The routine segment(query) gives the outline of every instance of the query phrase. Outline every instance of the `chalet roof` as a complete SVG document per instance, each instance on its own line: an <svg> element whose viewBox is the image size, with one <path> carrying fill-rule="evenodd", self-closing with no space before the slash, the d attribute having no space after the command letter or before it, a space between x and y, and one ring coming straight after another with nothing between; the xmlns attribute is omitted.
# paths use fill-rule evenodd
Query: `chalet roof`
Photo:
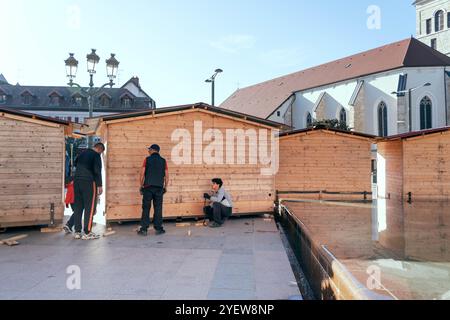
<svg viewBox="0 0 450 320"><path fill-rule="evenodd" d="M294 130L281 133L279 135L280 138L285 137L298 135L311 133L316 132L322 132L337 133L352 136L360 137L370 139L374 139L377 137L376 136L358 132L327 128L320 126L304 129Z"/></svg>
<svg viewBox="0 0 450 320"><path fill-rule="evenodd" d="M35 119L47 122L59 124L64 125L66 126L70 124L70 122L53 118L43 116L35 114L8 108L0 107L0 115L3 114L9 114L27 118Z"/></svg>
<svg viewBox="0 0 450 320"><path fill-rule="evenodd" d="M238 90L223 102L219 107L248 114L258 117L267 118L291 96L293 92L302 91L374 74L406 67L419 67L450 66L450 58L414 38L410 38L390 44L338 60L301 71L280 77Z"/></svg>
<svg viewBox="0 0 450 320"><path fill-rule="evenodd" d="M445 127L430 129L424 130L411 132L385 137L380 137L376 139L381 142L386 141L404 140L405 139L418 137L431 135L432 134L440 133L450 131L450 126L446 127Z"/></svg>
<svg viewBox="0 0 450 320"><path fill-rule="evenodd" d="M140 117L157 114L168 114L175 112L188 110L193 109L201 109L216 113L233 117L240 119L257 123L265 125L276 128L283 129L287 127L286 125L276 122L241 113L234 111L229 110L211 106L207 104L203 103L197 103L195 104L191 104L176 106L162 108L158 108L153 110L149 110L136 112L126 113L96 117L96 119L106 122L116 120L133 118Z"/></svg>

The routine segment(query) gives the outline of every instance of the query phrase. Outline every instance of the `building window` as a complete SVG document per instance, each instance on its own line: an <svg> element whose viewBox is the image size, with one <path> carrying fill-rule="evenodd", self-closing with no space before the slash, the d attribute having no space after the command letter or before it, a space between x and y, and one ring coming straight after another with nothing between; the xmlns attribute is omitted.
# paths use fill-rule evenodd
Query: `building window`
<svg viewBox="0 0 450 320"><path fill-rule="evenodd" d="M121 102L122 108L131 108L132 100L128 97L124 97Z"/></svg>
<svg viewBox="0 0 450 320"><path fill-rule="evenodd" d="M423 130L432 128L432 103L431 99L427 96L421 100L420 105L420 129Z"/></svg>
<svg viewBox="0 0 450 320"><path fill-rule="evenodd" d="M0 104L5 104L7 101L7 96L4 94L0 94Z"/></svg>
<svg viewBox="0 0 450 320"><path fill-rule="evenodd" d="M82 107L83 102L83 98L81 96L77 96L73 98L73 106L78 107Z"/></svg>
<svg viewBox="0 0 450 320"><path fill-rule="evenodd" d="M70 115L68 118L67 116L67 121L71 122L72 121L72 117Z"/></svg>
<svg viewBox="0 0 450 320"><path fill-rule="evenodd" d="M384 137L388 136L388 120L387 105L383 102L381 102L378 107L378 134L380 137Z"/></svg>
<svg viewBox="0 0 450 320"><path fill-rule="evenodd" d="M277 117L280 117L281 116L281 112L279 111L277 111Z"/></svg>
<svg viewBox="0 0 450 320"><path fill-rule="evenodd" d="M447 28L450 28L450 12L448 12L447 15Z"/></svg>
<svg viewBox="0 0 450 320"><path fill-rule="evenodd" d="M308 112L306 118L306 127L309 128L312 124L313 120L312 122L312 116L310 112Z"/></svg>
<svg viewBox="0 0 450 320"><path fill-rule="evenodd" d="M54 95L50 97L50 106L60 106L60 97L56 95Z"/></svg>
<svg viewBox="0 0 450 320"><path fill-rule="evenodd" d="M435 15L435 32L436 32L440 31L444 29L444 12L441 10L439 10Z"/></svg>
<svg viewBox="0 0 450 320"><path fill-rule="evenodd" d="M347 124L347 114L345 109L343 107L340 111L339 120L342 124Z"/></svg>
<svg viewBox="0 0 450 320"><path fill-rule="evenodd" d="M24 93L22 96L22 104L25 105L31 105L32 103L32 98L31 94L28 93Z"/></svg>
<svg viewBox="0 0 450 320"><path fill-rule="evenodd" d="M74 121L77 123L80 123L79 120L78 116L77 118L76 116Z"/></svg>
<svg viewBox="0 0 450 320"><path fill-rule="evenodd" d="M437 50L437 39L433 38L435 39L431 39L431 46L433 49Z"/></svg>
<svg viewBox="0 0 450 320"><path fill-rule="evenodd" d="M426 22L426 34L431 34L432 32L432 19L427 19Z"/></svg>
<svg viewBox="0 0 450 320"><path fill-rule="evenodd" d="M104 107L110 107L111 103L111 99L106 95L102 95L100 98L100 105Z"/></svg>

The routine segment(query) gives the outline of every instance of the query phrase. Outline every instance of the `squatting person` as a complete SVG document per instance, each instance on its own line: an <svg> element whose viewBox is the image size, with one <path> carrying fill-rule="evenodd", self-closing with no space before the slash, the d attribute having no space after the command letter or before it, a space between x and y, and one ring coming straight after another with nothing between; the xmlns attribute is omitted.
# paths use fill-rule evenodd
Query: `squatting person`
<svg viewBox="0 0 450 320"><path fill-rule="evenodd" d="M210 205L204 207L204 211L205 215L210 221L209 226L213 228L221 227L226 219L232 215L233 202L232 201L231 195L227 192L223 186L223 182L221 178L212 179L212 195L205 193L204 196L205 199L210 201Z"/></svg>
<svg viewBox="0 0 450 320"><path fill-rule="evenodd" d="M154 143L152 146L148 148L149 156L144 161L140 176L140 191L143 197L142 202L142 210L141 225L137 232L139 235L146 236L150 223L150 215L151 203L153 202L154 211L153 222L153 226L158 236L165 233L163 226L163 197L169 182L169 177L167 161L160 155L160 147Z"/></svg>

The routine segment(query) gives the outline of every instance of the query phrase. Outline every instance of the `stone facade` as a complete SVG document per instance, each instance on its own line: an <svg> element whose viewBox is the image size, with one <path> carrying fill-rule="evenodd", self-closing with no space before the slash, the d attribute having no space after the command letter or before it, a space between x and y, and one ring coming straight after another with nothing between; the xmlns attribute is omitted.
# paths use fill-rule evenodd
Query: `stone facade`
<svg viewBox="0 0 450 320"><path fill-rule="evenodd" d="M316 120L320 121L321 120L325 120L326 118L326 107L325 96L322 96L320 101L315 111L315 116Z"/></svg>
<svg viewBox="0 0 450 320"><path fill-rule="evenodd" d="M437 49L443 53L450 56L450 15L449 17L450 9L450 1L446 0L419 0L415 2L416 8L417 39L430 46L432 39L436 39ZM440 10L442 10L444 14L444 28L440 31L435 32L435 14ZM427 20L431 19L431 30L427 30Z"/></svg>
<svg viewBox="0 0 450 320"><path fill-rule="evenodd" d="M409 131L409 116L408 99L406 94L405 96L399 97L398 96L397 105L397 133L400 134L405 133Z"/></svg>
<svg viewBox="0 0 450 320"><path fill-rule="evenodd" d="M365 100L365 90L364 85L363 85L360 90L355 101L353 112L354 114L354 130L357 132L366 132L365 119L365 112L366 114L365 105L366 105Z"/></svg>

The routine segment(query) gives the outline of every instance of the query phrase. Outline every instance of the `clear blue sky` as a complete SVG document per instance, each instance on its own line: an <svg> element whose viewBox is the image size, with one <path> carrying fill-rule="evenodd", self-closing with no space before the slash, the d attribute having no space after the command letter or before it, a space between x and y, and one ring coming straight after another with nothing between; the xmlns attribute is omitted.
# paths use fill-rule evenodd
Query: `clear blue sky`
<svg viewBox="0 0 450 320"><path fill-rule="evenodd" d="M66 83L64 61L72 51L80 62L77 80L84 85L88 83L85 58L91 48L96 48L102 59L95 81L98 86L107 80L104 61L113 51L121 63L119 85L134 75L140 76L142 87L157 101L158 106L167 106L201 101L210 102L210 85L203 82L219 67L225 70L217 79L216 98L217 105L234 92L238 86L243 87L405 38L415 34L415 11L411 0L314 0L190 0L108 0L0 0L0 28L2 32L0 54L0 70L11 83L19 82L24 85L62 85ZM381 10L381 28L374 30L367 27L369 5L377 5Z"/></svg>

